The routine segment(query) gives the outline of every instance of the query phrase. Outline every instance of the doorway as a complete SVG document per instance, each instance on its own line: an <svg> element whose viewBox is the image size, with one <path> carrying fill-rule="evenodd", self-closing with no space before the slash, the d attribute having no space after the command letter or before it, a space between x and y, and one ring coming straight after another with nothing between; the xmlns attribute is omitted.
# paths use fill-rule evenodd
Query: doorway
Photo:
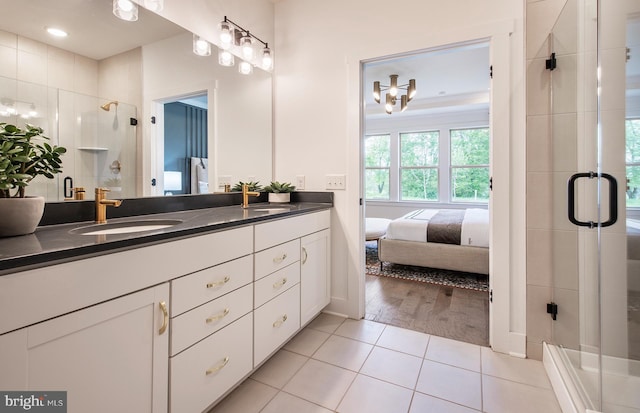
<svg viewBox="0 0 640 413"><path fill-rule="evenodd" d="M362 66L364 112L362 178L365 188L364 201L365 219L394 220L423 209L449 211L454 210L463 215L467 209L488 210L491 196L489 191L490 163L490 45L487 40L481 40L425 50L405 55L368 60ZM365 249L366 263L365 318L463 341L489 346L489 276L474 274L446 274L448 269L438 268L425 269L393 263L371 265L377 257L378 241L368 241ZM396 99L387 96L393 86L399 86ZM417 92L414 97L408 98L414 88ZM379 92L379 98L374 98L372 92ZM487 248L489 222L487 213Z"/></svg>

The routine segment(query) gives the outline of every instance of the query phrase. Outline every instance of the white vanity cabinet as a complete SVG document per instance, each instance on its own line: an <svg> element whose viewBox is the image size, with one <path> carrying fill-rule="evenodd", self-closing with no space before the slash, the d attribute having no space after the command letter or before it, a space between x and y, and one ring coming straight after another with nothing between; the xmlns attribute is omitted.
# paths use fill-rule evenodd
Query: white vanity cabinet
<svg viewBox="0 0 640 413"><path fill-rule="evenodd" d="M301 239L301 295L300 299L301 303L301 324L304 325L310 321L325 307L330 303L330 278L329 273L330 269L330 229L326 229L306 236Z"/></svg>
<svg viewBox="0 0 640 413"><path fill-rule="evenodd" d="M168 316L169 290L168 283L138 292L5 334L0 336L0 388L7 390L67 391L68 413L129 411L142 412L167 412L168 368L167 364L168 342Z"/></svg>

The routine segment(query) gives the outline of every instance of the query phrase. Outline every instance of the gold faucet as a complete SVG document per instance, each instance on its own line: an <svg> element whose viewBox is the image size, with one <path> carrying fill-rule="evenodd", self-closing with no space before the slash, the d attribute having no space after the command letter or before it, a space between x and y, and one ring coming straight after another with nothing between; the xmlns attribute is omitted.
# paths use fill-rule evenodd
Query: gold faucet
<svg viewBox="0 0 640 413"><path fill-rule="evenodd" d="M109 206L119 207L123 201L120 200L114 200L106 199L106 192L109 192L109 189L105 188L95 188L95 223L102 224L107 222L106 217L106 207Z"/></svg>
<svg viewBox="0 0 640 413"><path fill-rule="evenodd" d="M261 196L259 192L250 191L249 192L247 183L242 185L242 189L243 201L242 208L248 208L248 196L257 196L255 197Z"/></svg>

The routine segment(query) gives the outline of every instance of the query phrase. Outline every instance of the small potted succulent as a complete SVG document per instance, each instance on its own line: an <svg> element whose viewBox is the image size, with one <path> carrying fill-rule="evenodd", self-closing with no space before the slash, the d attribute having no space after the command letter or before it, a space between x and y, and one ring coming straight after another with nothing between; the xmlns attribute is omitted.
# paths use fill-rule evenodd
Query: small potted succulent
<svg viewBox="0 0 640 413"><path fill-rule="evenodd" d="M264 187L264 191L268 193L268 201L275 203L286 203L290 202L290 193L295 191L295 187L289 183L281 183L277 181L272 181L270 184Z"/></svg>
<svg viewBox="0 0 640 413"><path fill-rule="evenodd" d="M48 138L42 135L44 129L27 123L25 129L21 129L14 125L0 122L0 218L0 236L9 236L30 234L35 231L44 211L44 197L38 196L26 196L26 189L30 182L39 175L53 180L55 174L62 172L61 165L61 155L66 152L66 148L47 143Z"/></svg>
<svg viewBox="0 0 640 413"><path fill-rule="evenodd" d="M262 186L259 183L259 181L253 182L254 181L245 182L239 181L238 183L234 185L231 189L231 191L242 191L242 187L246 184L248 187L248 191L252 191L257 192L262 190Z"/></svg>

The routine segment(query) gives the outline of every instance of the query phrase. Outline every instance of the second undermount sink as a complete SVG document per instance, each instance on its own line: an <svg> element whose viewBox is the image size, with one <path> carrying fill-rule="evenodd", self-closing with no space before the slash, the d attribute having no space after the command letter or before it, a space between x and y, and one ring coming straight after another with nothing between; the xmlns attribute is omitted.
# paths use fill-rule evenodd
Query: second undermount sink
<svg viewBox="0 0 640 413"><path fill-rule="evenodd" d="M180 220L138 220L136 221L132 221L91 225L74 229L70 231L70 233L82 235L107 235L133 233L157 230L171 227L183 222Z"/></svg>

